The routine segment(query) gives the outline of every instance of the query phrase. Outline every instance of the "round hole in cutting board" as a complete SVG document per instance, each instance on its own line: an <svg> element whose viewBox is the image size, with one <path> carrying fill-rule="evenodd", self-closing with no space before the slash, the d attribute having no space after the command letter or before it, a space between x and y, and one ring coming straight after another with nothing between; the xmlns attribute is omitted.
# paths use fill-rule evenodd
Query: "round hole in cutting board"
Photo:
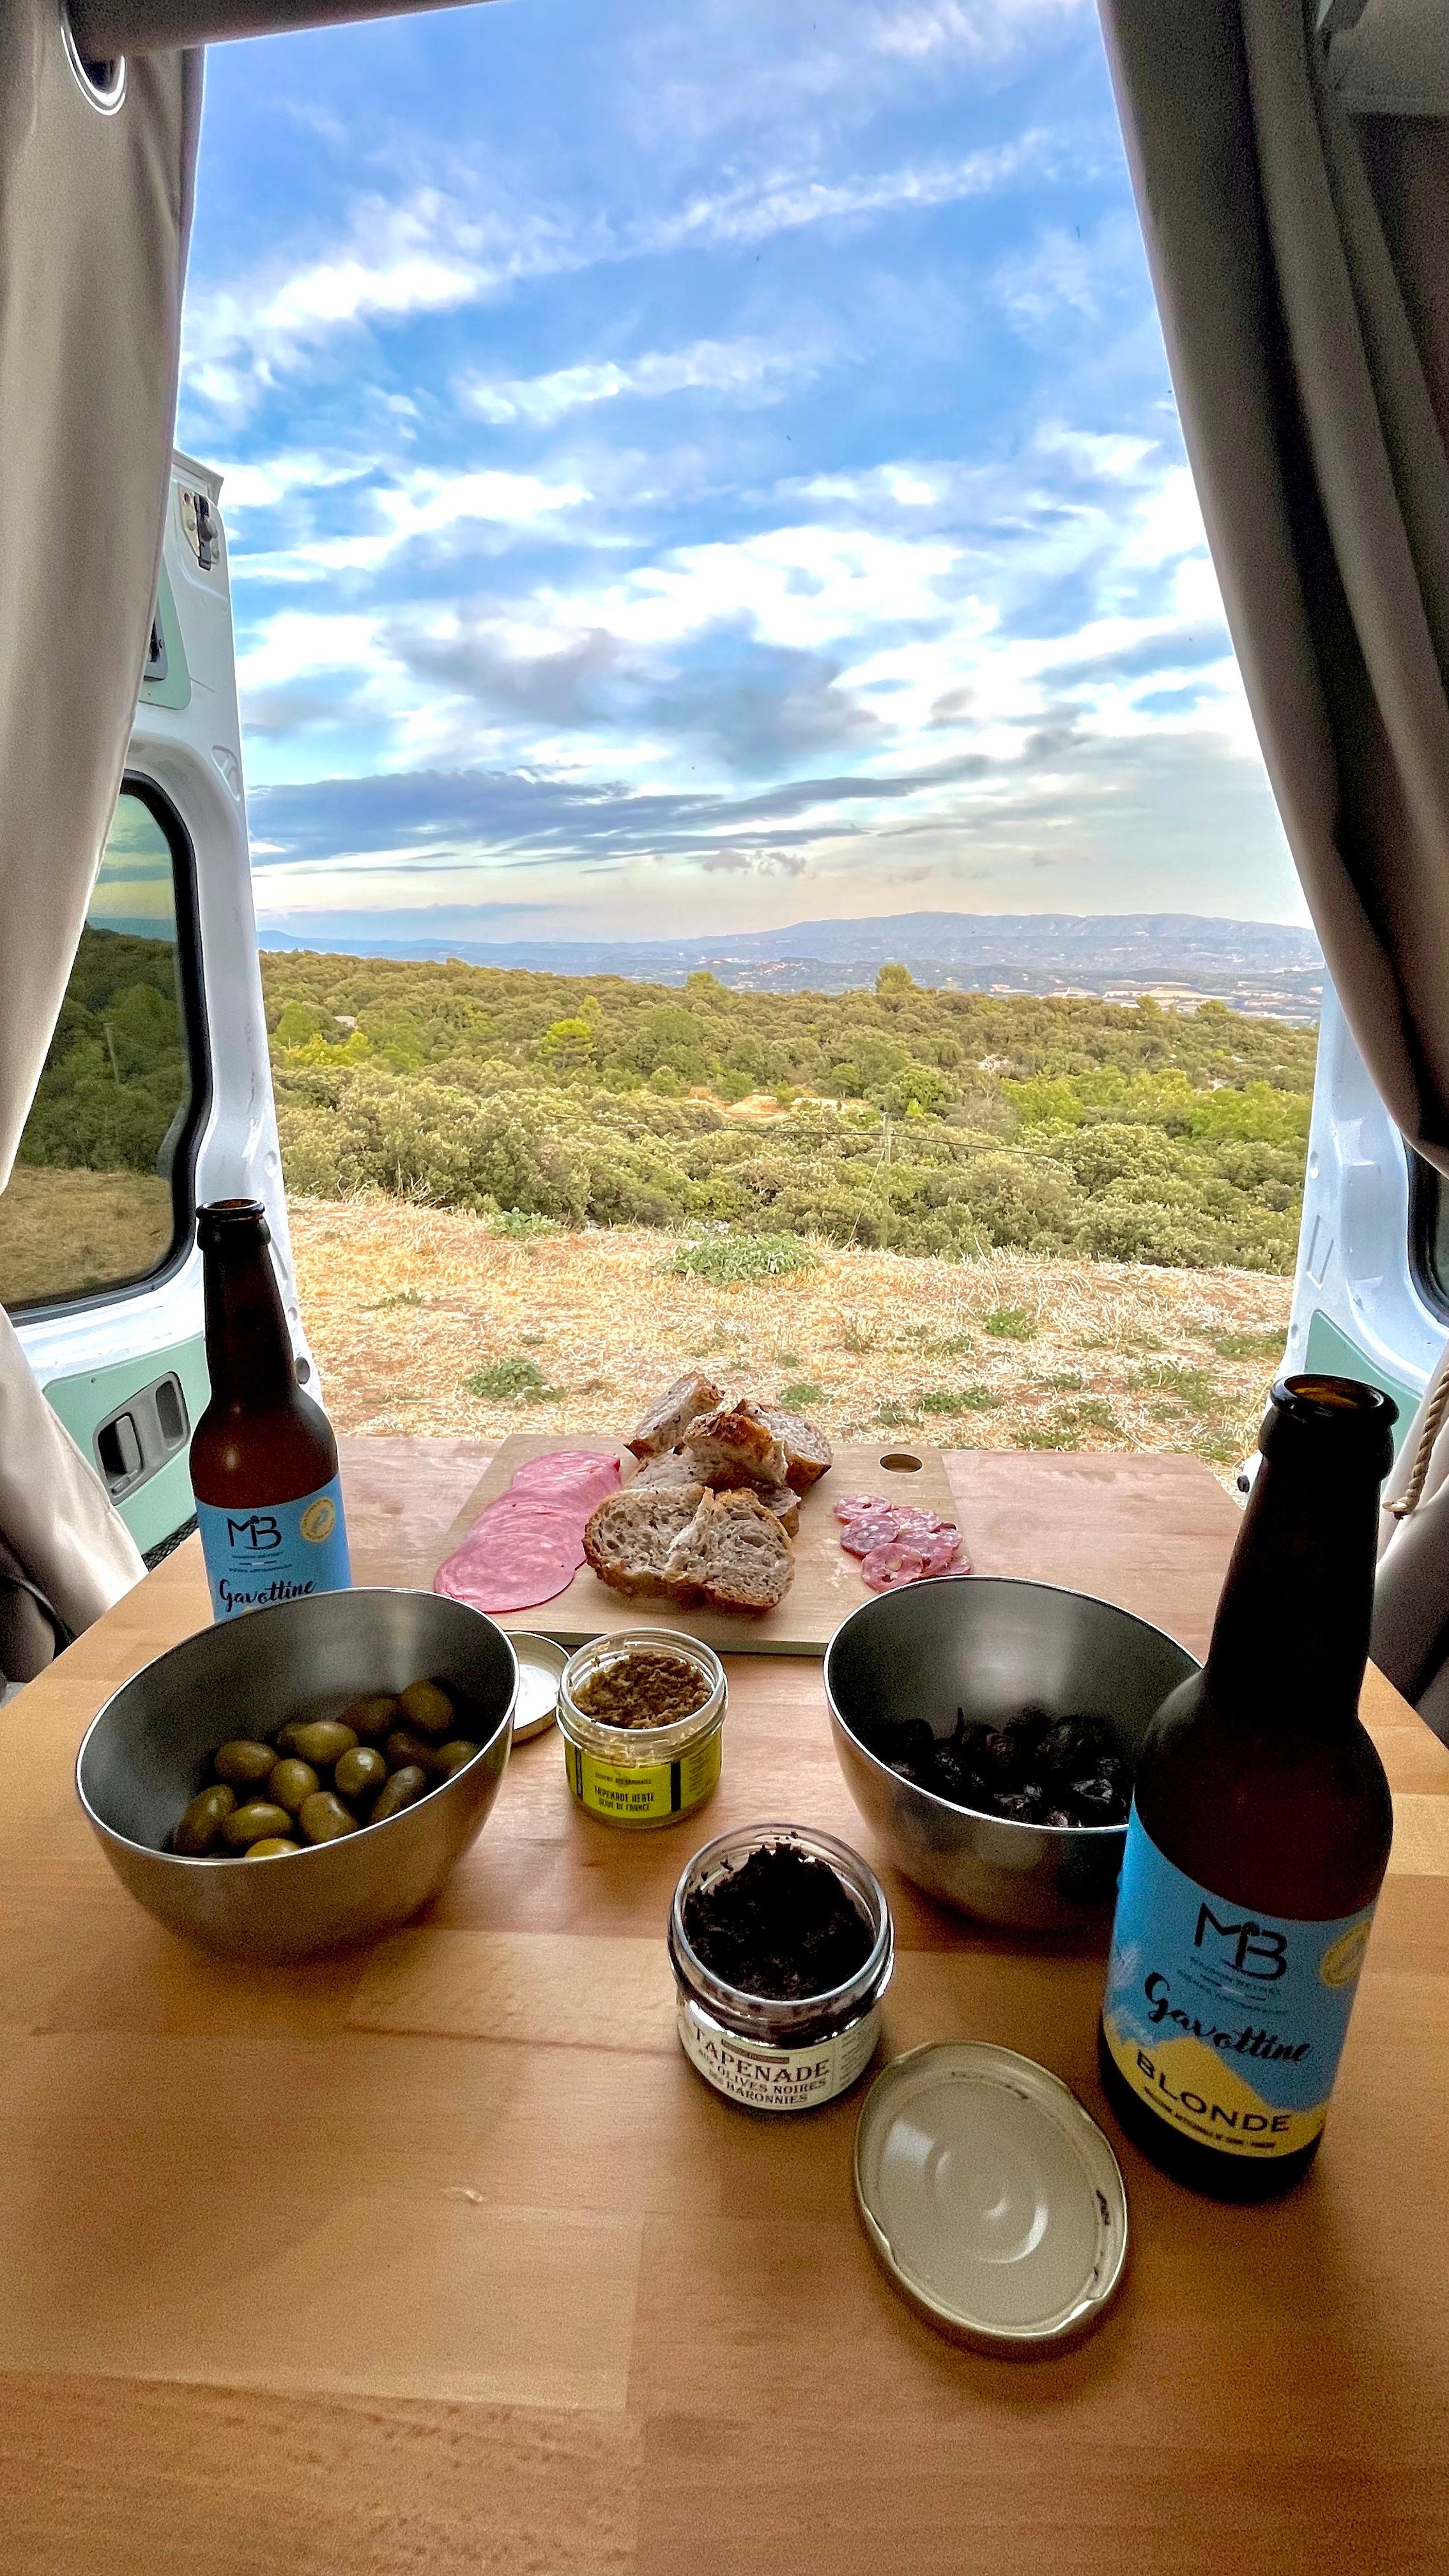
<svg viewBox="0 0 1449 2576"><path fill-rule="evenodd" d="M896 1451L884 1454L878 1462L884 1471L904 1473L921 1471L923 1462L919 1456L905 1451Z"/></svg>

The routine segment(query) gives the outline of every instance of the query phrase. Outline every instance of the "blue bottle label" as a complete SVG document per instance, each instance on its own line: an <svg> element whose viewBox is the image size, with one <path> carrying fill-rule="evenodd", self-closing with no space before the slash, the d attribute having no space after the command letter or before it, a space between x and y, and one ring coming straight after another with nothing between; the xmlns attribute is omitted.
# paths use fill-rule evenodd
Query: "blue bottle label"
<svg viewBox="0 0 1449 2576"><path fill-rule="evenodd" d="M303 1498L268 1506L229 1511L198 1501L197 1512L216 1619L224 1619L255 1608L312 1594L351 1588L351 1572L340 1482L337 1478Z"/></svg>
<svg viewBox="0 0 1449 2576"><path fill-rule="evenodd" d="M1177 2130L1226 2155L1263 2159L1285 2156L1312 2142L1322 2129L1369 1937L1373 1907L1341 1919L1311 1921L1252 1915L1180 1872L1147 1836L1134 1805L1126 1839L1104 2004L1104 2031L1113 2059L1131 2089Z"/></svg>

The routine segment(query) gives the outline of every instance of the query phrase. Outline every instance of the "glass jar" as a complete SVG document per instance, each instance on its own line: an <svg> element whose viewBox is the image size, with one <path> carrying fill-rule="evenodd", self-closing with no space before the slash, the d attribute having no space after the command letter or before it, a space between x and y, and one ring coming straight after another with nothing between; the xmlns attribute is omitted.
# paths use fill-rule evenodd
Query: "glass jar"
<svg viewBox="0 0 1449 2576"><path fill-rule="evenodd" d="M713 1793L720 1777L722 1728L728 1700L724 1667L713 1650L687 1634L658 1628L601 1635L576 1651L565 1666L557 1704L557 1725L563 1738L566 1774L573 1797L591 1816L618 1827L647 1830L674 1824L698 1810ZM689 1664L708 1687L708 1696L696 1710L669 1725L632 1728L604 1724L578 1705L574 1693L599 1673L649 1649L667 1650Z"/></svg>
<svg viewBox="0 0 1449 2576"><path fill-rule="evenodd" d="M791 2111L815 2108L849 2089L870 2062L878 2038L881 2002L893 1969L893 1926L887 1901L875 1874L855 1851L829 1834L788 1824L763 1824L733 1829L704 1846L688 1864L674 1893L667 1938L677 1989L676 2025L682 2048L699 2073L727 2098L758 2110ZM710 1973L691 1946L684 1929L684 1907L693 1891L735 1871L761 1846L788 1844L833 1869L874 1935L866 1960L844 1984L818 1995L788 2000L769 1999L729 1985Z"/></svg>

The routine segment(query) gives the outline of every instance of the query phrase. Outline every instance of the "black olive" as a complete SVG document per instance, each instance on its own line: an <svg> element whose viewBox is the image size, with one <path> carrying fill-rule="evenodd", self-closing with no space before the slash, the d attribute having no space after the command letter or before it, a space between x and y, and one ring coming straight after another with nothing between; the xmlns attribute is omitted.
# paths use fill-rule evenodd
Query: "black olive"
<svg viewBox="0 0 1449 2576"><path fill-rule="evenodd" d="M1052 1777L1067 1777L1072 1771L1082 1768L1087 1749L1076 1721L1066 1719L1049 1728L1041 1741L1039 1752L1040 1765L1046 1775Z"/></svg>
<svg viewBox="0 0 1449 2576"><path fill-rule="evenodd" d="M985 1736L980 1749L981 1766L984 1773L1003 1787L1014 1780L1020 1764L1020 1749L1012 1730L1000 1729Z"/></svg>
<svg viewBox="0 0 1449 2576"><path fill-rule="evenodd" d="M1043 1803L1042 1794L1039 1789L999 1792L993 1802L993 1813L1004 1820L1031 1823L1039 1820Z"/></svg>
<svg viewBox="0 0 1449 2576"><path fill-rule="evenodd" d="M1051 1807L1041 1819L1044 1826L1054 1829L1074 1828L1076 1819L1060 1807Z"/></svg>
<svg viewBox="0 0 1449 2576"><path fill-rule="evenodd" d="M1125 1812L1125 1806L1119 1786L1109 1778L1089 1777L1071 1782L1071 1794L1082 1822L1095 1824L1116 1823Z"/></svg>

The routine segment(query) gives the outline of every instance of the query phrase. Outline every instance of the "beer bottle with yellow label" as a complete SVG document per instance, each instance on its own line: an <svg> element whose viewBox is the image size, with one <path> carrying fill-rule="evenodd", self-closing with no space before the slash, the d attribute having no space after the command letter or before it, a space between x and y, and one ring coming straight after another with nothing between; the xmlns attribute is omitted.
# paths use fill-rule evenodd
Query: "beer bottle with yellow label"
<svg viewBox="0 0 1449 2576"><path fill-rule="evenodd" d="M206 1349L211 1398L192 1438L190 1468L215 1616L220 1619L276 1602L350 1587L351 1575L334 1433L323 1411L301 1388L269 1248L270 1237L262 1205L254 1200L224 1200L198 1210L198 1235L203 1257Z"/></svg>
<svg viewBox="0 0 1449 2576"><path fill-rule="evenodd" d="M1117 1905L1100 2036L1101 2080L1126 2132L1173 2178L1225 2199L1259 2199L1286 2188L1309 2166L1318 2145L1391 1843L1391 1800L1382 1765L1357 1713L1370 1632L1380 1485L1391 1460L1395 1407L1378 1389L1347 1379L1298 1375L1276 1383L1260 1437L1261 1464L1231 1558L1205 1667L1168 1697L1140 1752Z"/></svg>

